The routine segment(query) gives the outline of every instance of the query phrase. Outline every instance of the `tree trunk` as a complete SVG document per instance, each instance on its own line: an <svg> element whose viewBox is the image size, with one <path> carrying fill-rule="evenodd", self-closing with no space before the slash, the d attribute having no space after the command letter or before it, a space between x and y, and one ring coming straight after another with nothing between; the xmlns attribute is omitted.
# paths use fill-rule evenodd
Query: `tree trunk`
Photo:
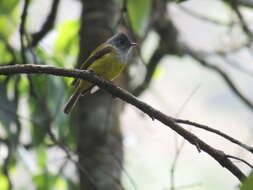
<svg viewBox="0 0 253 190"><path fill-rule="evenodd" d="M121 189L121 172L123 156L122 143L122 137L119 124L119 118L122 107L121 103L110 95L102 91L92 95L88 95L80 99L72 119L74 125L77 129L77 149L79 157L79 163L80 189L83 190L104 189L109 190L116 190ZM88 56L95 47L112 35L112 28L116 15L116 5L113 0L82 0L82 10L80 36L80 51L78 59L79 66Z"/></svg>

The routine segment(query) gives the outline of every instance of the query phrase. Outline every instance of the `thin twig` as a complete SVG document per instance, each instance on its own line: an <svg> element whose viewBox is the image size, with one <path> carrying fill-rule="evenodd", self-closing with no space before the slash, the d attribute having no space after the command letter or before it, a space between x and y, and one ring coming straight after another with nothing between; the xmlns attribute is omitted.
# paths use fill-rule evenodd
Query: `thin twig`
<svg viewBox="0 0 253 190"><path fill-rule="evenodd" d="M21 22L19 30L20 34L21 52L22 60L23 64L27 64L26 49L27 48L25 44L25 39L29 39L28 38L26 35L26 27L25 29L27 17L29 5L30 4L30 0L25 0L24 5L24 7L21 16ZM29 75L28 78L30 90L30 94L34 97L36 98L37 96L35 91L34 90L32 78Z"/></svg>
<svg viewBox="0 0 253 190"><path fill-rule="evenodd" d="M253 165L243 159L239 158L235 156L229 155L225 155L229 158L230 158L241 161L242 162L247 165L252 169L253 169Z"/></svg>
<svg viewBox="0 0 253 190"><path fill-rule="evenodd" d="M22 59L23 63L26 63L25 47L24 37L25 35L25 29L27 16L29 4L30 2L30 0L25 0L24 3L23 12L22 10L21 18L21 22L19 30L20 34L21 51Z"/></svg>
<svg viewBox="0 0 253 190"><path fill-rule="evenodd" d="M252 39L253 35L252 31L249 28L247 23L244 18L239 9L239 4L238 0L231 0L233 1L228 1L230 6L234 11L239 19L241 26L246 35L251 39Z"/></svg>
<svg viewBox="0 0 253 190"><path fill-rule="evenodd" d="M253 1L251 0L238 0L238 4L249 7L249 8L253 8Z"/></svg>
<svg viewBox="0 0 253 190"><path fill-rule="evenodd" d="M253 153L253 147L251 147L243 143L236 139L235 139L228 135L216 129L211 128L205 125L194 122L187 120L178 119L174 119L175 122L182 124L190 125L195 127L200 128L205 130L216 134L228 140L233 143L238 145L248 151L252 153Z"/></svg>
<svg viewBox="0 0 253 190"><path fill-rule="evenodd" d="M171 188L169 189L173 190L176 189L175 186L175 171L179 158L179 157L182 152L183 148L185 144L185 139L183 139L183 140L179 146L178 145L177 136L174 136L175 142L175 147L176 153L174 157L174 159L172 163L171 172ZM195 94L200 87L200 84L196 86L187 98L183 103L181 107L179 109L175 116L177 119L182 112L186 106Z"/></svg>
<svg viewBox="0 0 253 190"><path fill-rule="evenodd" d="M182 151L185 144L185 140L183 140L180 145L176 147L176 153L173 160L171 170L170 174L171 172L171 185L170 189L173 190L175 190L175 170L177 165L178 159L179 161L179 156L180 156Z"/></svg>
<svg viewBox="0 0 253 190"><path fill-rule="evenodd" d="M195 188L200 186L203 184L201 183L197 183L193 184L186 185L175 187L176 190L185 189Z"/></svg>
<svg viewBox="0 0 253 190"><path fill-rule="evenodd" d="M4 160L3 166L2 170L3 168L3 173L6 177L8 182L8 190L12 190L13 188L13 184L11 178L9 168L10 170L11 161L13 154L13 146L11 141L10 140L6 140L8 141L5 141L5 145L6 145L8 149L8 153L6 158Z"/></svg>
<svg viewBox="0 0 253 190"><path fill-rule="evenodd" d="M50 12L40 31L36 32L37 33L32 34L32 40L30 44L31 47L33 47L37 45L47 34L53 27L55 23L57 12L59 5L60 0L53 0L53 1Z"/></svg>
<svg viewBox="0 0 253 190"><path fill-rule="evenodd" d="M86 175L87 179L93 184L96 190L99 190L96 184L96 183L95 179L92 178L83 166L79 164L77 160L74 159L71 153L71 152L64 144L57 140L57 139L53 133L50 127L48 127L48 131L47 131L50 138L54 144L55 144L64 151L67 157L67 159L74 163L81 171L82 172Z"/></svg>
<svg viewBox="0 0 253 190"><path fill-rule="evenodd" d="M206 22L217 25L226 26L230 26L231 24L219 21L220 20L215 20L201 14L194 11L190 9L185 6L178 4L177 3L177 7L182 11L191 16L195 18L203 21Z"/></svg>
<svg viewBox="0 0 253 190"><path fill-rule="evenodd" d="M175 122L172 118L166 115L158 110L139 100L133 96L133 95L126 91L106 81L101 79L93 73L81 70L73 69L66 69L43 65L36 65L28 64L24 65L2 66L0 68L0 75L9 75L25 73L28 74L49 74L57 76L68 77L80 78L84 80L88 81L96 85L105 90L114 96L119 98L124 101L131 104L139 109L145 113L153 119L156 119L162 123L176 132L184 138L190 143L195 146L200 150L204 151L217 161L220 165L224 167L228 170L241 181L246 178L241 170L227 158L225 153L222 151L214 148L203 141L196 136L192 133L186 130Z"/></svg>
<svg viewBox="0 0 253 190"><path fill-rule="evenodd" d="M216 73L220 75L220 76L231 90L252 112L253 110L253 103L247 98L242 93L234 83L232 80L222 69L215 65L213 65L209 63L200 55L196 52L185 45L182 48L185 53L189 55L194 59L200 64L205 67L216 72Z"/></svg>
<svg viewBox="0 0 253 190"><path fill-rule="evenodd" d="M156 50L152 56L150 61L149 62L146 66L147 70L146 71L145 77L142 83L136 87L133 91L133 94L136 96L138 96L142 94L149 86L151 82L153 76L158 65L159 65L160 61L166 53L162 52L160 48Z"/></svg>
<svg viewBox="0 0 253 190"><path fill-rule="evenodd" d="M227 56L229 55L223 55L225 56L221 56L221 59L228 64L234 68L238 71L249 76L249 77L253 77L253 72L248 69L244 68L242 68L244 67L240 65L240 63L233 59L231 59Z"/></svg>
<svg viewBox="0 0 253 190"><path fill-rule="evenodd" d="M16 56L15 51L14 49L8 41L8 39L3 38L5 37L0 36L0 39L4 44L9 53L11 54L12 58L12 62L16 62L17 60Z"/></svg>

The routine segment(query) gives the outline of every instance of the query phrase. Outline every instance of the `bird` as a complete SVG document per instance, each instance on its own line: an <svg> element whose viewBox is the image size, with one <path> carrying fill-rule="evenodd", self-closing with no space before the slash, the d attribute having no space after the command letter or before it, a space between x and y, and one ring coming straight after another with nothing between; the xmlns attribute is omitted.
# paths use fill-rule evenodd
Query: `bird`
<svg viewBox="0 0 253 190"><path fill-rule="evenodd" d="M114 80L124 69L128 63L131 51L136 44L137 43L132 42L126 34L121 32L116 34L110 38L105 42L98 46L83 63L80 68L82 70L87 70L94 73L98 76L105 80L110 81ZM90 91L95 85L87 81L81 79L77 79L73 82L75 87L74 91L65 105L62 111L66 114L69 114L72 110L81 95L83 95Z"/></svg>

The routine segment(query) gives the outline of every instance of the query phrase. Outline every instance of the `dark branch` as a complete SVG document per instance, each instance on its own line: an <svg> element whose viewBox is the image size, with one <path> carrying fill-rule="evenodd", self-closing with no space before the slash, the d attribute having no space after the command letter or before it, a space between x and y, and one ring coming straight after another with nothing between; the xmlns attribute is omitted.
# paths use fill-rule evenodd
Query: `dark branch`
<svg viewBox="0 0 253 190"><path fill-rule="evenodd" d="M241 26L246 35L251 39L252 39L253 35L247 23L244 18L239 9L239 1L237 0L231 0L233 1L228 1L231 8L235 13L239 19L240 23Z"/></svg>
<svg viewBox="0 0 253 190"><path fill-rule="evenodd" d="M253 165L246 161L242 159L235 156L229 155L227 155L227 158L231 158L242 162L248 166L252 169L253 169Z"/></svg>
<svg viewBox="0 0 253 190"><path fill-rule="evenodd" d="M25 47L25 43L24 38L26 34L25 29L26 21L30 0L25 0L23 10L21 16L21 22L19 30L20 34L21 51L22 59L23 63L26 63Z"/></svg>
<svg viewBox="0 0 253 190"><path fill-rule="evenodd" d="M84 167L80 165L76 159L75 160L72 154L71 150L69 150L69 148L64 145L65 144L61 142L57 140L57 139L52 131L50 127L48 127L47 132L49 136L50 140L62 150L63 150L66 155L67 159L69 160L77 166L75 167L78 167L86 176L89 181L94 185L95 189L95 190L99 190L98 189L96 186L96 184L95 179L94 179L90 176L88 172Z"/></svg>
<svg viewBox="0 0 253 190"><path fill-rule="evenodd" d="M186 130L175 122L174 119L166 115L145 103L137 99L130 93L103 80L102 80L93 73L85 71L74 69L70 69L58 68L50 66L40 65L32 65L26 64L28 65L0 66L0 75L9 75L25 73L28 74L49 74L57 76L69 77L80 78L88 81L95 84L101 88L107 91L114 96L119 98L124 101L133 105L148 115L153 119L156 119L167 126L186 139L190 143L195 146L200 150L202 150L208 154L216 160L222 166L229 170L229 171L241 181L245 178L245 176L240 169L236 166L227 158L225 153L219 150L214 148L207 144L192 133Z"/></svg>
<svg viewBox="0 0 253 190"><path fill-rule="evenodd" d="M205 125L190 121L186 120L179 119L175 119L174 121L181 124L191 125L192 126L203 129L210 132L214 133L226 139L235 144L236 144L250 152L253 153L253 147L251 147L241 142L236 139L235 139L224 133L216 129L214 129Z"/></svg>
<svg viewBox="0 0 253 190"><path fill-rule="evenodd" d="M223 70L216 66L209 63L204 59L196 52L186 46L183 47L183 49L184 53L189 55L194 59L200 64L205 67L216 72L216 73L220 75L220 77L224 80L227 85L237 97L239 97L242 102L252 111L253 111L253 104L250 100L246 98L234 83L231 79Z"/></svg>
<svg viewBox="0 0 253 190"><path fill-rule="evenodd" d="M253 1L251 0L237 0L238 4L240 5L250 7L248 8L253 8Z"/></svg>
<svg viewBox="0 0 253 190"><path fill-rule="evenodd" d="M134 89L133 93L135 96L139 96L141 94L148 88L151 81L154 73L160 61L163 57L165 54L159 49L157 49L152 56L151 59L146 67L147 71L146 72L144 80L138 87Z"/></svg>
<svg viewBox="0 0 253 190"><path fill-rule="evenodd" d="M160 38L159 46L155 51L150 60L146 66L147 71L143 82L138 86L134 89L133 94L137 96L138 96L146 90L149 86L152 80L153 75L161 60L164 56L169 54L176 55L181 55L177 46L178 44L177 40L178 36L178 33L176 28L173 22L165 17L160 22L154 23L154 27L156 31L159 35L161 39Z"/></svg>
<svg viewBox="0 0 253 190"><path fill-rule="evenodd" d="M187 7L180 4L178 4L177 7L185 13L193 17L202 21L217 25L224 26L230 26L230 24L228 23L213 19L203 15L188 8Z"/></svg>
<svg viewBox="0 0 253 190"><path fill-rule="evenodd" d="M15 50L8 41L8 39L3 38L5 37L0 36L0 40L4 43L5 47L11 55L12 57L12 62L9 63L16 62L16 58L17 60Z"/></svg>
<svg viewBox="0 0 253 190"><path fill-rule="evenodd" d="M33 47L37 45L44 37L53 27L55 23L58 7L60 0L54 0L52 4L50 12L47 18L40 31L36 32L37 33L32 34L32 40L30 46Z"/></svg>

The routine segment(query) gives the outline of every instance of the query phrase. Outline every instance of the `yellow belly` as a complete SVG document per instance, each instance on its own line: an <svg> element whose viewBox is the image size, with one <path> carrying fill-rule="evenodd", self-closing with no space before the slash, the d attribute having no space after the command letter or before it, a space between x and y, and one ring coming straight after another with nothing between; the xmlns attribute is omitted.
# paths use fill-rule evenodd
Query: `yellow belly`
<svg viewBox="0 0 253 190"><path fill-rule="evenodd" d="M98 76L102 77L102 78L110 81L114 79L122 72L126 65L127 64L123 62L118 59L116 55L108 54L106 54L101 58L93 63L89 68L88 66L88 70L91 70L95 72ZM86 81L82 80L81 80L79 84L79 88L82 88L83 92L84 91L92 86L92 84Z"/></svg>

